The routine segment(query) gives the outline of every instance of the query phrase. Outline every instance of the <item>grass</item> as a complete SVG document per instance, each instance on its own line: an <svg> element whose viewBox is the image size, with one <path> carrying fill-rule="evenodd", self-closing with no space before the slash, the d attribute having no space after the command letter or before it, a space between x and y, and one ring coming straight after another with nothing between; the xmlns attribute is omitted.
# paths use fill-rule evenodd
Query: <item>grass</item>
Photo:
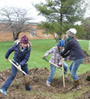
<svg viewBox="0 0 90 99"><path fill-rule="evenodd" d="M50 49L52 47L56 45L57 43L56 41L51 39L52 40L46 39L48 40L31 40L32 46L30 58L28 62L28 65L29 69L36 67L41 68L47 67L49 70L49 63L42 59L42 58L46 51ZM13 42L9 42L11 41L7 42L0 42L0 62L1 60L0 65L0 71L6 70L10 68L11 68L11 64L10 63L6 61L5 56L5 55L7 51L13 44ZM81 65L78 71L78 74L81 74L87 72L89 69L90 71L90 67L89 64L81 64ZM81 45L82 49L86 50L88 53L89 55L90 53L88 50L88 41L84 40L85 41L79 41L80 45ZM11 59L13 58L13 54L15 53L11 54L9 58ZM60 71L61 70L57 70L57 74L56 72L57 75ZM70 63L72 62L67 62L68 65L72 64ZM47 59L50 59L50 56L48 56Z"/></svg>
<svg viewBox="0 0 90 99"><path fill-rule="evenodd" d="M56 45L58 43L54 40L31 40L32 46L31 52L30 59L28 62L29 69L36 68L34 67L42 68L47 67L49 70L50 64L42 59L42 58L46 51L50 49L52 47ZM0 71L3 71L8 69L11 68L11 64L10 63L6 61L5 57L4 57L7 51L13 44L13 42L0 42ZM65 94L51 93L42 92L42 96L44 96L48 95L52 97L52 99L60 99L58 98L63 99L78 99L78 97L88 90L90 89L85 86L83 89L78 92L79 91L73 92L69 92ZM77 75L83 74L89 71L90 69L90 68L89 64L81 64L79 68L77 73L79 74ZM88 50L88 41L84 40L85 41L79 41L80 45L81 45L82 49L86 50L88 53L89 55L90 53ZM61 76L62 74L62 70L58 69L57 69L54 77L58 77L57 78ZM34 92L33 91L30 93L37 95L35 94L39 94L41 93ZM11 54L9 58L11 59L13 58L13 54L15 53ZM71 62L72 61L68 62L67 63L69 67L71 63ZM47 59L50 59L50 56L48 56ZM68 70L68 75L70 72L68 68Z"/></svg>

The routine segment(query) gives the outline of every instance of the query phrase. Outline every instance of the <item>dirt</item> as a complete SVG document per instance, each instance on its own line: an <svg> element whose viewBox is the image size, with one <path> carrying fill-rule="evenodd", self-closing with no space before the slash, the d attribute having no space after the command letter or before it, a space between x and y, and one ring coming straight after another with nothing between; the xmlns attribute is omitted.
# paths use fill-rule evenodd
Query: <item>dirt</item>
<svg viewBox="0 0 90 99"><path fill-rule="evenodd" d="M25 90L23 83L22 85L23 80L23 76L21 72L18 72L16 77L9 88L7 92L7 95L6 96L0 93L0 99L52 99L51 97L53 96L51 95L55 93L60 94L67 93L71 90L69 90L72 85L72 80L70 79L70 75L68 75L68 79L66 81L66 87L64 90L63 85L62 77L58 78L54 78L51 85L52 87L50 88L46 87L45 83L47 78L49 75L49 70L46 68L40 69L42 68L35 68L33 69L32 69L28 72L30 72L30 80L31 78L30 82L31 88L32 90L30 92ZM0 73L0 86L2 86L5 81L10 74L11 70L9 68L9 70L1 72ZM86 78L88 74L89 76L90 72L86 72L88 73L79 76L80 80L81 86L90 86L90 81L87 81ZM85 92L87 93L83 93L83 95L79 98L82 99L90 99L90 91Z"/></svg>
<svg viewBox="0 0 90 99"><path fill-rule="evenodd" d="M16 77L9 88L7 92L7 95L6 96L0 93L0 99L52 99L52 98L55 93L60 94L65 94L69 92L70 92L70 87L71 89L73 82L72 84L72 80L70 74L68 74L67 78L69 78L65 80L66 87L64 90L63 85L62 76L59 78L54 78L52 81L51 86L53 87L48 88L45 83L46 83L47 78L49 75L50 71L46 68L35 68L30 70L29 69L30 75L30 82L31 90L30 92L25 90L24 85L24 79L22 73L20 71L18 72ZM84 74L79 76L81 86L83 87L86 86L90 87L90 81L87 81L86 79L89 74L90 76L90 72L88 72ZM1 87L9 75L10 75L11 69L8 69L8 70L1 72L0 73L0 87ZM87 90L87 91L81 94L79 98L80 99L90 99L90 90ZM86 64L90 63L89 59L89 55L85 52L84 52L86 56L85 61L82 63Z"/></svg>
<svg viewBox="0 0 90 99"><path fill-rule="evenodd" d="M83 50L85 57L85 59L83 63L85 64L89 64L90 62L90 55L86 52L88 51Z"/></svg>

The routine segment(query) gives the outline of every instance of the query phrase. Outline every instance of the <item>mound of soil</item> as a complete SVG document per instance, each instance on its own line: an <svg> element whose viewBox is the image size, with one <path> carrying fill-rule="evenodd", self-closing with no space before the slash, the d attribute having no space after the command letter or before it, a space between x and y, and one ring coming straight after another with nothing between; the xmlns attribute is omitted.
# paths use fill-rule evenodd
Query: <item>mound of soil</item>
<svg viewBox="0 0 90 99"><path fill-rule="evenodd" d="M32 69L28 72L30 72L30 78L31 82L30 80L31 83L30 83L32 91L29 91L31 92L25 90L24 85L21 83L25 80L23 80L23 76L21 72L18 72L16 77L14 81L12 83L10 87L7 92L8 93L5 97L4 95L0 93L0 99L52 99L52 94L56 93L60 94L64 93L67 93L71 90L69 90L72 86L72 80L70 79L70 75L68 75L68 79L66 79L66 87L67 88L63 89L63 81L62 77L58 78L54 78L51 85L53 87L47 88L45 82L46 84L46 80L49 75L49 70L47 68L41 69L43 68L35 68L33 69ZM9 70L2 72L0 72L0 86L2 86L5 81L10 74L11 70L9 68ZM81 86L90 86L90 82L85 79L87 76L88 74L89 76L89 72L85 74L79 76L80 80ZM81 98L84 99L90 99L88 98Z"/></svg>
<svg viewBox="0 0 90 99"><path fill-rule="evenodd" d="M85 57L85 59L83 63L86 64L90 64L90 56L87 52L83 50Z"/></svg>
<svg viewBox="0 0 90 99"><path fill-rule="evenodd" d="M82 94L80 98L81 99L90 99L90 90L88 90L88 91Z"/></svg>

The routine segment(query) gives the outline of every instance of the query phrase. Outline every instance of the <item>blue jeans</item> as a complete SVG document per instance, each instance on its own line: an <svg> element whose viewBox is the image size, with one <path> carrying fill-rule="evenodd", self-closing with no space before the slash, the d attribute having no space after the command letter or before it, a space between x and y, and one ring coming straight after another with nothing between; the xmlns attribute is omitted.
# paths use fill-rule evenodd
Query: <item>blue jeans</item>
<svg viewBox="0 0 90 99"><path fill-rule="evenodd" d="M11 72L10 76L8 78L3 85L2 88L2 90L3 88L6 92L12 82L16 76L17 72L17 68L16 67L12 65ZM25 71L28 75L29 73L27 63L25 66L21 67L23 71ZM30 86L25 85L26 90L31 90Z"/></svg>
<svg viewBox="0 0 90 99"><path fill-rule="evenodd" d="M78 78L78 77L76 73L80 65L84 60L84 58L79 59L75 60L71 63L70 67L71 77L72 77L74 81L79 79Z"/></svg>
<svg viewBox="0 0 90 99"><path fill-rule="evenodd" d="M54 75L55 75L55 73L56 67L51 64L50 66L50 70L51 70L50 74L47 80L51 83L52 80ZM64 69L64 74L68 73L67 72L68 66L65 62L63 63Z"/></svg>

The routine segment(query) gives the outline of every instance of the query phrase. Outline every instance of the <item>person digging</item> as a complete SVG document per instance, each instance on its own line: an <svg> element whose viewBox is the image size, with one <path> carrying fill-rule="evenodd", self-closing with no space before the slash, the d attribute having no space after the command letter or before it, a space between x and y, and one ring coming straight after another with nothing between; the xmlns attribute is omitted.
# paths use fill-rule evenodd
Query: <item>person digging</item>
<svg viewBox="0 0 90 99"><path fill-rule="evenodd" d="M59 40L59 42L57 46L53 47L44 54L43 59L45 59L48 55L52 54L50 61L54 64L50 64L50 71L51 71L49 76L47 80L46 81L46 85L47 87L51 87L51 82L55 74L56 66L52 65L55 64L59 66L61 66L62 65L61 60L62 57L61 56L59 53L63 51L64 45L64 40ZM64 61L63 63L64 69L65 72L64 72L66 76L68 67L67 65Z"/></svg>
<svg viewBox="0 0 90 99"><path fill-rule="evenodd" d="M19 42L14 44L11 48L9 48L5 56L6 60L9 61L9 57L12 52L16 52L14 54L13 60L14 64L18 63L18 65L19 63L18 68L23 70L26 74L29 74L28 68L28 64L27 63L29 59L31 50L31 46L27 37L25 36L27 35L24 35ZM10 85L14 79L17 73L17 69L18 70L12 63L11 74L10 75L3 85L0 90L0 92L6 95L7 93L7 91ZM28 91L32 90L31 89L30 85L28 84L30 83L26 84L25 82L25 89ZM23 74L25 78L24 78L26 82L26 78L28 78L25 76L28 76Z"/></svg>
<svg viewBox="0 0 90 99"><path fill-rule="evenodd" d="M73 61L70 66L70 70L71 76L74 82L73 83L73 87L71 88L69 89L72 90L72 91L77 89L81 89L81 87L79 81L78 75L76 73L80 65L84 60L85 56L78 42L75 38L75 36L77 32L78 31L74 28L70 28L67 32L66 30L66 46L64 52L60 53L63 58L64 56L64 58L68 56L70 56L70 60L74 60Z"/></svg>

